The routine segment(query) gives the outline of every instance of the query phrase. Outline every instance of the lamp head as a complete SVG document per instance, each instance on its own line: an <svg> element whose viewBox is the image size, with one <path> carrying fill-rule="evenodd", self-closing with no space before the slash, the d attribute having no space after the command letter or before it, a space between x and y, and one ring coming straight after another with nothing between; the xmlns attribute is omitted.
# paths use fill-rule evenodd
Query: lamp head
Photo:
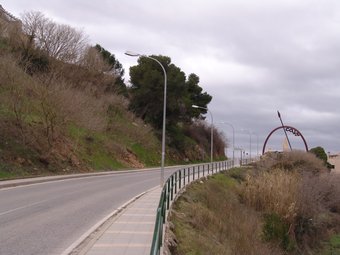
<svg viewBox="0 0 340 255"><path fill-rule="evenodd" d="M130 51L126 51L125 54L129 56L136 57L142 56L141 55L141 54Z"/></svg>

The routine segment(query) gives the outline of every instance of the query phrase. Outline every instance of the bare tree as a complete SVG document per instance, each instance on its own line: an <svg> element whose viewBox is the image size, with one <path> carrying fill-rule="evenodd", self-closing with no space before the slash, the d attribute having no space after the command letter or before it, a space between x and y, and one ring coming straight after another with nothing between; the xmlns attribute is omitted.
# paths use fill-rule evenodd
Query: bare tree
<svg viewBox="0 0 340 255"><path fill-rule="evenodd" d="M41 50L51 57L55 58L64 62L73 63L77 62L82 57L87 46L87 38L81 30L75 29L68 25L58 24L47 18L40 12L27 12L22 15L23 30L28 38L28 45L34 44L34 47Z"/></svg>
<svg viewBox="0 0 340 255"><path fill-rule="evenodd" d="M45 23L47 20L41 12L27 12L22 15L22 28L23 32L26 36L26 40L24 41L24 45L26 49L28 48L32 48L34 47L34 43L38 32L39 27L41 27L41 23Z"/></svg>
<svg viewBox="0 0 340 255"><path fill-rule="evenodd" d="M102 72L108 72L111 68L111 67L104 59L98 50L94 47L88 47L85 52L85 53L81 59L80 58L79 64L84 67L88 69L88 70L92 70Z"/></svg>

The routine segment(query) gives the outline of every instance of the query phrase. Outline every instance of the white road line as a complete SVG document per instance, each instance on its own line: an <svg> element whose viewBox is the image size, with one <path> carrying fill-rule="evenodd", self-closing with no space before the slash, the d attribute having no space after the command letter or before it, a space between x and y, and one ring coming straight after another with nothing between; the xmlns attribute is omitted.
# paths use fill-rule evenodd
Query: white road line
<svg viewBox="0 0 340 255"><path fill-rule="evenodd" d="M0 213L0 217L1 216L17 211L23 209L43 203L50 200L49 198L48 200L44 200L34 203L30 204L20 207L16 208L6 211Z"/></svg>

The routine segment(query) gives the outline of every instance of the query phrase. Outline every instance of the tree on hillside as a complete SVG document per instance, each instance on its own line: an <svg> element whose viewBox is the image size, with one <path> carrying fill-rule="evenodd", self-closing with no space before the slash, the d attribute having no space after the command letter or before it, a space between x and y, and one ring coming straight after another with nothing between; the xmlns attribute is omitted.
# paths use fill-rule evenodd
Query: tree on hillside
<svg viewBox="0 0 340 255"><path fill-rule="evenodd" d="M80 66L84 67L90 71L93 71L102 73L106 72L111 69L110 68L109 64L106 62L96 48L92 46L90 46L86 49L85 53L82 58L79 62Z"/></svg>
<svg viewBox="0 0 340 255"><path fill-rule="evenodd" d="M109 68L108 72L112 72L114 75L119 76L122 78L124 75L124 70L122 64L116 59L115 55L111 53L98 44L96 44L94 48L99 52L104 60L109 66Z"/></svg>
<svg viewBox="0 0 340 255"><path fill-rule="evenodd" d="M318 146L316 147L315 147L309 150L309 152L313 153L317 158L321 159L324 163L329 169L334 168L334 166L327 162L328 158L326 153L323 147L319 146Z"/></svg>
<svg viewBox="0 0 340 255"><path fill-rule="evenodd" d="M107 90L110 91L117 91L122 94L126 96L127 96L127 90L126 85L123 78L125 72L121 63L116 59L115 55L111 53L98 44L96 44L95 49L99 52L103 59L106 64L107 62L107 64L109 68L106 72L113 75L115 79L114 87L108 87Z"/></svg>
<svg viewBox="0 0 340 255"><path fill-rule="evenodd" d="M191 104L197 104L205 108L211 100L211 96L206 93L202 93L202 88L198 85L199 79L197 75L191 74L187 80L184 72L178 67L172 63L170 58L165 56L151 56L161 62L165 69L167 74L167 126L169 130L174 127L179 123L190 123L193 118L198 118L204 111L193 111ZM138 65L130 68L131 88L130 87L131 100L130 107L136 114L147 122L151 123L156 129L161 129L162 125L163 110L164 76L163 72L158 63L148 58L142 57L138 59Z"/></svg>
<svg viewBox="0 0 340 255"><path fill-rule="evenodd" d="M190 101L191 103L199 106L206 107L211 100L213 98L206 92L202 93L202 89L199 85L199 77L195 74L190 74L186 83L187 87L190 97ZM199 109L191 107L189 111L190 111L189 117L199 118L198 119L202 117L202 113L206 113L207 111L203 109Z"/></svg>
<svg viewBox="0 0 340 255"><path fill-rule="evenodd" d="M82 56L87 45L87 38L82 31L75 29L68 25L58 24L47 18L40 12L27 12L22 15L22 28L27 37L24 43L26 49L32 48L41 50L51 57L68 63L76 63L80 58Z"/></svg>
<svg viewBox="0 0 340 255"><path fill-rule="evenodd" d="M318 147L313 148L308 151L312 153L313 153L313 154L324 162L326 163L327 161L327 155L325 151L322 147L318 146Z"/></svg>
<svg viewBox="0 0 340 255"><path fill-rule="evenodd" d="M122 64L116 59L114 54L112 54L98 44L97 45L89 47L86 51L83 57L80 61L79 64L89 70L102 73L106 75L109 75L114 78L113 82L106 84L104 88L105 92L116 93L124 95L126 97L128 96L126 84L125 84L123 79L124 71Z"/></svg>

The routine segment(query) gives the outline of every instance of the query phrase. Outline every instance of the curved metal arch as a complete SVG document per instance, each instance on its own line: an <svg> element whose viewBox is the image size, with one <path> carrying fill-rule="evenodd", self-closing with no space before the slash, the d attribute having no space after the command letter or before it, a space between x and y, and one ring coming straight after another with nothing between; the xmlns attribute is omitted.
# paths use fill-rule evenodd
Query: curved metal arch
<svg viewBox="0 0 340 255"><path fill-rule="evenodd" d="M306 151L308 152L308 146L305 139L301 133L300 131L293 127L289 126L280 126L274 129L273 129L267 137L264 144L262 152L262 155L264 155L265 151L266 145L271 135L278 130L283 128L287 131L292 133L296 136L301 136L302 139L304 143Z"/></svg>

